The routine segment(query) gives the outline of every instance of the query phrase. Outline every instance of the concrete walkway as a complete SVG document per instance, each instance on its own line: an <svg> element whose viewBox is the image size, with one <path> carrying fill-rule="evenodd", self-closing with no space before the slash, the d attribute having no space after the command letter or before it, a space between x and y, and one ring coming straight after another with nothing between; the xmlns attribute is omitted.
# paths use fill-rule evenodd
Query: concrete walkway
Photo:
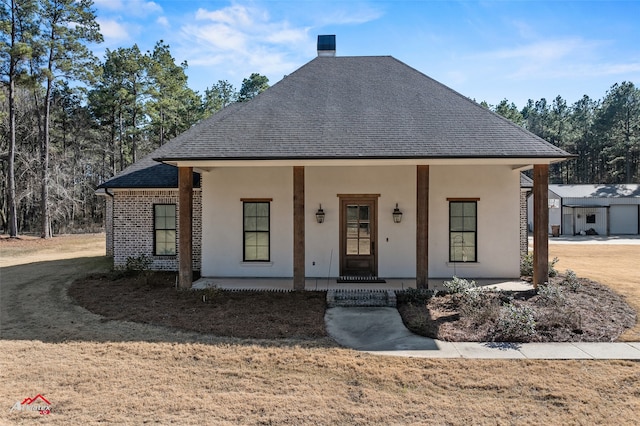
<svg viewBox="0 0 640 426"><path fill-rule="evenodd" d="M589 343L585 342L561 343L508 343L446 342L415 335L405 327L396 308L374 308L354 307L344 308L337 307L326 310L325 320L328 333L337 343L350 348L374 354L396 356L430 358L527 359L613 359L640 360L640 342Z"/></svg>

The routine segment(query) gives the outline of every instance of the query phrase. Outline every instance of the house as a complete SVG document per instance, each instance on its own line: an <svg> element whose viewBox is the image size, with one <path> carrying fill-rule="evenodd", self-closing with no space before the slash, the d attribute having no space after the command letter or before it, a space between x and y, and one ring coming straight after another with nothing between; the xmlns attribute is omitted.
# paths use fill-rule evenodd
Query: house
<svg viewBox="0 0 640 426"><path fill-rule="evenodd" d="M640 184L578 184L574 185L566 184L554 184L549 186L548 198L549 216L549 233L553 233L553 227L557 226L557 235L575 235L583 233L595 233L599 235L640 235ZM530 228L533 228L532 199L528 199L529 213L528 221Z"/></svg>
<svg viewBox="0 0 640 426"><path fill-rule="evenodd" d="M319 36L319 55L249 102L234 104L198 124L100 186L99 192L107 198L107 246L117 268L129 257L145 253L153 258L153 268L177 270L181 286L190 287L194 269L204 277L290 278L294 289L304 289L305 279L316 277L361 281L401 278L413 280L420 289L428 286L428 278L468 277L473 278L519 278L520 248L520 171L534 168L533 194L546 207L549 164L566 159L571 155L390 56L370 57L341 57L335 55L335 36ZM547 281L548 234L542 232L534 238L535 283ZM536 217L546 230L548 209L540 209Z"/></svg>

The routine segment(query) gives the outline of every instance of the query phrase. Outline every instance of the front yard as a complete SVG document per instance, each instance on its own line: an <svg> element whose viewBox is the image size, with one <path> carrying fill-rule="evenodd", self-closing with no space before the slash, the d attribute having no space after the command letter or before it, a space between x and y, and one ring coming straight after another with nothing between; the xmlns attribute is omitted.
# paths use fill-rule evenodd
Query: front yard
<svg viewBox="0 0 640 426"><path fill-rule="evenodd" d="M369 355L337 347L327 337L262 339L233 338L118 320L107 320L74 304L66 293L72 281L89 273L107 273L108 263L96 254L104 250L104 236L94 236L92 246L73 237L60 237L52 242L68 248L58 251L64 260L54 260L46 242L28 247L18 256L13 255L11 243L0 241L1 260L0 315L0 423L85 425L98 423L269 424L634 424L640 411L640 363L628 361L456 360L409 359ZM627 260L616 263L603 250L602 260L595 254L587 267L607 269L609 262L630 277L636 269L640 246L614 249ZM15 402L41 394L52 403L51 415L10 411ZM552 255L560 257L559 269L572 268L583 276L606 282L579 269L573 257L560 253L551 245ZM640 300L638 286L624 285L627 300ZM241 324L243 317L229 319ZM81 245L78 250L68 249L76 244Z"/></svg>

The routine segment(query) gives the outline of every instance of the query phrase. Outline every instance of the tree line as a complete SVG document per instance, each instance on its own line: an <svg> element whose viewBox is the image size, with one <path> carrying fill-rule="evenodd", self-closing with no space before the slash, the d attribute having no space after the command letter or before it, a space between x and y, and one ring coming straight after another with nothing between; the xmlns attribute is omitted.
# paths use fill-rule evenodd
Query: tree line
<svg viewBox="0 0 640 426"><path fill-rule="evenodd" d="M573 159L550 166L550 183L579 184L595 183L606 184L629 183L640 183L640 89L631 82L614 83L601 100L595 100L586 95L571 105L559 95L549 103L544 97L537 101L529 100L522 109L505 99L495 106L482 103L486 107L514 122L556 146L577 156Z"/></svg>
<svg viewBox="0 0 640 426"><path fill-rule="evenodd" d="M103 59L94 57L92 50L102 39L92 0L0 0L0 216L0 230L14 237L20 233L38 233L46 239L54 233L91 230L100 226L103 220L103 202L93 194L98 185L201 120L230 104L249 100L268 87L268 78L255 72L245 79L238 90L226 80L220 80L200 94L188 87L187 62L178 64L171 54L170 46L160 39L150 51L144 52L136 45L106 51ZM556 183L603 183L640 182L640 91L630 81L612 85L601 101L585 96L570 106L559 95L551 102L530 100L522 109L505 99L497 105L481 104L578 157L552 166L549 178Z"/></svg>
<svg viewBox="0 0 640 426"><path fill-rule="evenodd" d="M54 233L91 230L102 225L103 204L93 193L98 185L196 123L233 102L247 101L268 87L268 78L255 72L244 79L239 90L226 80L219 80L201 94L189 88L186 73L188 63L177 64L170 51L170 46L160 39L151 51L142 52L137 45L107 50L102 60L94 56L91 48L103 41L92 0L0 0L0 174L0 230L14 236L23 233L38 233L45 239Z"/></svg>

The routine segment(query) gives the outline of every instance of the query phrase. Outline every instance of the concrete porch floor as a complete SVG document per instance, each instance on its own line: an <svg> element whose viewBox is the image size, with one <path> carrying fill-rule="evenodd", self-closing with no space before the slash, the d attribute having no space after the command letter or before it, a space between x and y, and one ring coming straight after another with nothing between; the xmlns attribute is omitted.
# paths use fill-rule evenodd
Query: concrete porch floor
<svg viewBox="0 0 640 426"><path fill-rule="evenodd" d="M248 278L202 277L193 283L192 289L204 289L212 287L229 290L275 290L284 291L293 289L293 278ZM341 290L400 290L417 287L415 279L386 279L386 283L338 283L335 278L307 278L305 284L305 290L310 291ZM488 288L495 288L508 291L521 291L533 289L530 283L516 279L477 279L475 285ZM443 290L443 282L451 278L429 279L429 288Z"/></svg>

